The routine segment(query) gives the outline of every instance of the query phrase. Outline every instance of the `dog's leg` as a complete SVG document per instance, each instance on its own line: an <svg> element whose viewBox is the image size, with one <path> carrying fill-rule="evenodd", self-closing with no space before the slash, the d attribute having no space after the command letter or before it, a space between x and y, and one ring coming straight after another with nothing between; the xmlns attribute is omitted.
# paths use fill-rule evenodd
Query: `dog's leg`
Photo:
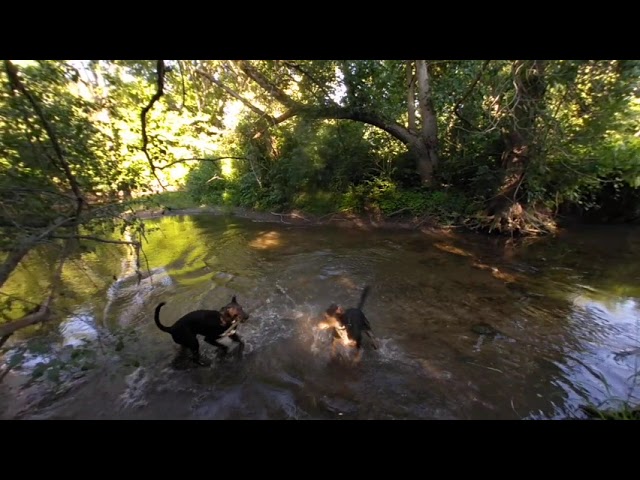
<svg viewBox="0 0 640 480"><path fill-rule="evenodd" d="M361 332L356 333L356 338L354 342L356 352L353 360L354 364L358 364L360 362L362 355L362 336Z"/></svg>
<svg viewBox="0 0 640 480"><path fill-rule="evenodd" d="M236 333L233 334L229 336L229 338L234 341L238 343L238 356L241 356L244 350L245 344L241 337Z"/></svg>
<svg viewBox="0 0 640 480"><path fill-rule="evenodd" d="M218 355L217 355L219 359L221 359L225 357L228 352L229 348L225 345L218 342L216 338L208 337L204 337L204 341L213 346L217 348Z"/></svg>
<svg viewBox="0 0 640 480"><path fill-rule="evenodd" d="M337 345L342 341L338 338L334 338L332 343L331 354L331 358L334 358L336 355L336 351Z"/></svg>
<svg viewBox="0 0 640 480"><path fill-rule="evenodd" d="M367 330L365 330L365 332L369 337L371 341L373 347L376 351L379 348L375 337L371 331Z"/></svg>
<svg viewBox="0 0 640 480"><path fill-rule="evenodd" d="M195 335L186 339L184 345L192 352L193 360L195 363L201 366L206 366L206 363L202 361L199 351L199 343L197 338Z"/></svg>
<svg viewBox="0 0 640 480"><path fill-rule="evenodd" d="M360 362L362 355L362 349L358 347L357 349L356 347L356 353L354 357L354 363L357 364Z"/></svg>

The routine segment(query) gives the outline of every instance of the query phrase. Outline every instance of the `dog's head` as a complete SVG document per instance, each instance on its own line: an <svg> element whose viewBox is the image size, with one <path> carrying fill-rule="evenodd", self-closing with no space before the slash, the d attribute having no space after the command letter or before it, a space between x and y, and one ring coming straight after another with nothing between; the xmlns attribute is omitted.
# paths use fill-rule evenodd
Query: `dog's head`
<svg viewBox="0 0 640 480"><path fill-rule="evenodd" d="M338 320L341 319L344 314L344 310L342 306L333 303L326 309L324 313L325 319L334 319Z"/></svg>
<svg viewBox="0 0 640 480"><path fill-rule="evenodd" d="M342 324L342 320L344 313L344 308L336 304L331 304L324 312L324 321L320 322L319 327L320 329L324 329L333 327L337 327Z"/></svg>
<svg viewBox="0 0 640 480"><path fill-rule="evenodd" d="M224 324L230 324L238 320L241 322L244 322L248 320L249 316L243 309L243 307L238 303L235 294L229 303L221 309L221 313Z"/></svg>

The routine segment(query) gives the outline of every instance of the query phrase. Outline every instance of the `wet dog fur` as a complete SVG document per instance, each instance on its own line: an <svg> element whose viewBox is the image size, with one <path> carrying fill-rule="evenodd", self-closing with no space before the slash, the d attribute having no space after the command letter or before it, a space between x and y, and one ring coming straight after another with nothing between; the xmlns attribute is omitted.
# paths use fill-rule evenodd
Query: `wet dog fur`
<svg viewBox="0 0 640 480"><path fill-rule="evenodd" d="M370 292L370 286L365 286L361 294L360 300L357 306L345 309L341 306L335 303L331 304L324 313L324 321L321 321L318 326L321 329L333 328L333 338L331 356L335 356L337 345L341 342L347 347L355 348L356 352L354 360L356 363L360 361L362 353L362 346L363 334L367 334L371 340L375 350L378 347L369 322L362 309L367 298Z"/></svg>
<svg viewBox="0 0 640 480"><path fill-rule="evenodd" d="M205 365L200 356L199 347L200 347L197 335L203 336L205 342L218 348L218 352L223 356L227 354L229 347L219 342L224 336L228 336L232 341L238 343L238 354L241 355L244 348L244 342L233 327L248 320L249 316L238 303L235 294L229 303L220 310L195 310L184 315L171 326L164 326L160 321L160 310L167 302L162 302L156 307L154 318L157 327L164 332L169 333L175 343L192 352L192 360L199 365Z"/></svg>

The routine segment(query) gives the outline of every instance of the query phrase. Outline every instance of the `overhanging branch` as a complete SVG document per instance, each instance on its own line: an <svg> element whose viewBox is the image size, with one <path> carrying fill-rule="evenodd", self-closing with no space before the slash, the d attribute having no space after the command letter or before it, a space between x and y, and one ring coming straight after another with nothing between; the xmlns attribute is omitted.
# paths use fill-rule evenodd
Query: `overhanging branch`
<svg viewBox="0 0 640 480"><path fill-rule="evenodd" d="M28 238L18 244L18 246L12 251L4 262L0 267L0 288L2 287L10 275L20 262L25 255L36 245L44 239L48 237L57 229L65 225L76 221L76 217L69 217L55 223L39 234Z"/></svg>
<svg viewBox="0 0 640 480"><path fill-rule="evenodd" d="M134 241L114 240L91 236L83 235L72 235L68 236L60 235L51 235L50 238L71 240L69 239L86 240L94 241L102 243L116 244L131 245L137 247L140 245L140 242Z"/></svg>
<svg viewBox="0 0 640 480"><path fill-rule="evenodd" d="M0 342L4 343L16 331L31 325L48 320L51 313L50 308L56 293L60 285L62 270L64 264L70 252L70 242L66 241L64 249L61 258L53 275L51 283L51 289L47 299L36 312L31 313L20 319L0 326Z"/></svg>
<svg viewBox="0 0 640 480"><path fill-rule="evenodd" d="M150 166L152 172L159 184L163 189L165 188L156 172L157 167L155 166L151 157L148 151L148 137L146 129L147 123L146 116L156 102L160 99L164 92L164 84L165 66L163 60L158 60L156 69L157 71L157 90L147 105L142 109L141 114L142 140L142 150L146 157Z"/></svg>

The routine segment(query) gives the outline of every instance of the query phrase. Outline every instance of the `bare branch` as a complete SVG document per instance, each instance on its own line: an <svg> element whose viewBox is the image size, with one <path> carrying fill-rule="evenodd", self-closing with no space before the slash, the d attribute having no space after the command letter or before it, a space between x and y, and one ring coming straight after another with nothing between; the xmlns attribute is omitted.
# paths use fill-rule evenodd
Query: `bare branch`
<svg viewBox="0 0 640 480"><path fill-rule="evenodd" d="M130 245L138 247L140 243L136 241L114 240L106 239L98 237L83 235L61 236L63 235L51 235L50 238L61 239L70 239L87 240L99 242L103 243L116 244Z"/></svg>
<svg viewBox="0 0 640 480"><path fill-rule="evenodd" d="M165 66L163 60L157 60L157 90L147 105L142 109L141 114L142 140L142 150L146 157L153 173L159 184L164 190L165 188L158 176L157 177L156 168L148 151L148 138L146 128L147 124L146 119L147 114L164 93L164 84Z"/></svg>
<svg viewBox="0 0 640 480"><path fill-rule="evenodd" d="M75 197L64 193L48 190L38 188L24 187L12 187L8 188L0 188L0 192L30 192L62 197L71 200L75 200Z"/></svg>
<svg viewBox="0 0 640 480"><path fill-rule="evenodd" d="M18 247L11 252L0 268L0 287L2 287L12 272L17 266L25 255L36 245L45 238L49 236L54 231L64 225L76 221L75 217L69 217L57 222L38 235L35 235L27 239L18 245Z"/></svg>
<svg viewBox="0 0 640 480"><path fill-rule="evenodd" d="M196 73L202 76L242 103L255 113L264 118L271 123L274 123L274 118L259 108L254 105L246 99L228 87L211 75L204 71L197 69Z"/></svg>
<svg viewBox="0 0 640 480"><path fill-rule="evenodd" d="M50 318L50 307L54 297L59 287L63 266L70 251L70 242L66 242L62 255L52 279L50 293L47 299L36 312L31 313L20 319L0 326L0 337L4 343L15 331L37 323L45 321Z"/></svg>
<svg viewBox="0 0 640 480"><path fill-rule="evenodd" d="M20 319L0 326L0 337L2 337L3 343L16 331L36 323L38 323L44 320L48 317L49 313L48 309L43 305L37 312L27 315Z"/></svg>
<svg viewBox="0 0 640 480"><path fill-rule="evenodd" d="M282 104L291 109L295 109L301 107L302 105L292 99L283 91L274 85L261 73L256 69L247 61L235 61L236 65L250 78L266 91L274 98Z"/></svg>
<svg viewBox="0 0 640 480"><path fill-rule="evenodd" d="M323 84L315 79L308 71L299 65L295 63L287 61L284 61L283 64L299 72L305 76L325 94L327 98L331 100L331 102L335 104L335 102L331 99L331 95Z"/></svg>
<svg viewBox="0 0 640 480"><path fill-rule="evenodd" d="M292 109L279 116L272 120L272 125L270 126L275 126L295 116L299 113L299 109ZM269 127L265 128L260 130L253 136L253 139L259 139Z"/></svg>

